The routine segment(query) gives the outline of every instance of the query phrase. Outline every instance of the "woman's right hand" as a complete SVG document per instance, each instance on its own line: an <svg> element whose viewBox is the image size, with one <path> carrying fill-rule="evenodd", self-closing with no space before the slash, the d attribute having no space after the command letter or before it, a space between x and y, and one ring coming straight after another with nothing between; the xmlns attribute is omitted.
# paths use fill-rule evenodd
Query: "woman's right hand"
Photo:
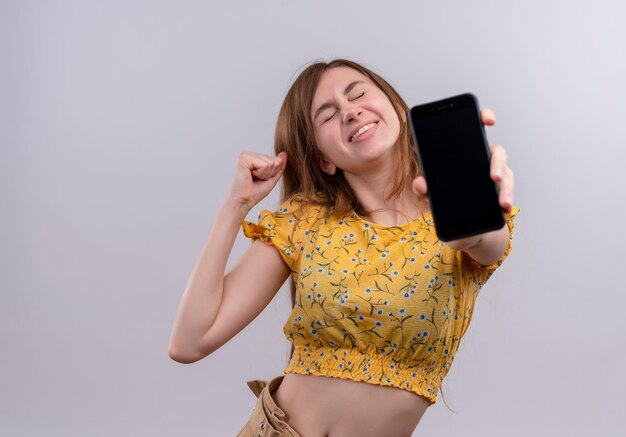
<svg viewBox="0 0 626 437"><path fill-rule="evenodd" d="M287 164L287 153L283 151L279 153L276 157L265 155L250 151L242 151L239 156L230 195L231 199L237 202L246 208L251 209L271 192L280 178Z"/></svg>

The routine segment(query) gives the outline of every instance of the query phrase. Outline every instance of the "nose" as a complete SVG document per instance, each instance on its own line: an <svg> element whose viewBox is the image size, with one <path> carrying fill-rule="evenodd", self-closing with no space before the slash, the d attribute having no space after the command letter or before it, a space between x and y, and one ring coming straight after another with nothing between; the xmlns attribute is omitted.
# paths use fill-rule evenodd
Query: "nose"
<svg viewBox="0 0 626 437"><path fill-rule="evenodd" d="M359 118L361 115L363 111L361 109L354 107L349 107L344 111L344 115L343 118L344 122L351 122Z"/></svg>

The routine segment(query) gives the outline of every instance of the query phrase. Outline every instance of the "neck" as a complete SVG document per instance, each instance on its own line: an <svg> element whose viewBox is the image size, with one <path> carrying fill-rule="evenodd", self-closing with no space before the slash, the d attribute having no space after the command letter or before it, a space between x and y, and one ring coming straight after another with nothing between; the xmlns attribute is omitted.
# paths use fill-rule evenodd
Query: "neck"
<svg viewBox="0 0 626 437"><path fill-rule="evenodd" d="M409 199L406 194L403 201L403 196L397 199L393 199L386 202L387 206L376 208L369 208L362 204L362 211L358 212L358 215L371 222L387 226L398 226L417 219L427 212L427 208L418 204L417 199Z"/></svg>
<svg viewBox="0 0 626 437"><path fill-rule="evenodd" d="M374 171L357 175L344 173L345 178L353 190L362 209L358 214L372 222L391 226L405 223L422 216L426 209L421 203L408 184L399 197L395 198L390 197L393 188L394 176L397 170L397 159L388 159L383 167L379 167Z"/></svg>

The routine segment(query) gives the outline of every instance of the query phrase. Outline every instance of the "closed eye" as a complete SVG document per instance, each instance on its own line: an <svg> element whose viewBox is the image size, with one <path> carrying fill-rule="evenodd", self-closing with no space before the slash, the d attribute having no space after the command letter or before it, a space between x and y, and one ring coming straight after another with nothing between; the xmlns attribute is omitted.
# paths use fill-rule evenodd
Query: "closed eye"
<svg viewBox="0 0 626 437"><path fill-rule="evenodd" d="M328 118L323 122L325 123L329 121L333 118L336 113L337 112L335 112ZM365 92L362 92L362 93L353 99L354 100L358 99L364 96L365 94Z"/></svg>

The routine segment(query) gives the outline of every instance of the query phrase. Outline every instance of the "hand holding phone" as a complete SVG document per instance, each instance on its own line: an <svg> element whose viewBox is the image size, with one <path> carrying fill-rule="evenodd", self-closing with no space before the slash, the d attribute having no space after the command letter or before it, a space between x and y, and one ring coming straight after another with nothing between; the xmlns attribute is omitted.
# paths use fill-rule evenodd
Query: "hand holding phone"
<svg viewBox="0 0 626 437"><path fill-rule="evenodd" d="M492 178L499 186L499 202L501 207L507 212L511 211L513 204L513 172L507 164L507 156L505 148L502 145L490 144L491 152L490 173ZM423 176L419 176L413 181L414 187L414 192L424 199L428 199L428 190L426 181ZM482 123L487 126L491 126L495 125L495 114L491 109L485 108L480 111Z"/></svg>
<svg viewBox="0 0 626 437"><path fill-rule="evenodd" d="M476 97L471 94L464 94L439 101L413 107L409 114L413 136L416 142L423 177L418 177L414 182L414 191L422 197L428 197L438 236L443 241L451 241L501 228L505 224L501 208L510 213L513 201L513 173L506 163L506 151L501 145L488 146L483 125L495 125L495 114L490 110L479 111Z"/></svg>

